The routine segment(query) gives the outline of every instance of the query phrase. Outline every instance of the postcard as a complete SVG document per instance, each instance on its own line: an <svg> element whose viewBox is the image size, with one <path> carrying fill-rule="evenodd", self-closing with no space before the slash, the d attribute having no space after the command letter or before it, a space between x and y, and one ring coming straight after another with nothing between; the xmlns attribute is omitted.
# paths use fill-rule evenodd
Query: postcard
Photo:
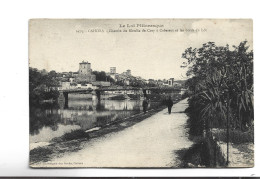
<svg viewBox="0 0 260 179"><path fill-rule="evenodd" d="M29 57L30 147L30 158L29 165L33 168L226 168L239 167L248 168L254 166L254 111L253 56L253 21L249 19L30 19L29 24Z"/></svg>

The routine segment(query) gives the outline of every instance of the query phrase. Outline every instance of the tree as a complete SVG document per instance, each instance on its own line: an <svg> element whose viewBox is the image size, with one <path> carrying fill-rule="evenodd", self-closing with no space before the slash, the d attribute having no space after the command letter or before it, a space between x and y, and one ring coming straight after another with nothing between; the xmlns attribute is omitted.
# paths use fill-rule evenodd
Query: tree
<svg viewBox="0 0 260 179"><path fill-rule="evenodd" d="M55 87L57 87L59 83L57 79L53 75L57 74L56 73L55 71L48 73L47 74L39 72L36 68L29 68L29 94L30 106L40 105L40 101L47 99L57 99L59 95L59 93L56 89L55 91Z"/></svg>
<svg viewBox="0 0 260 179"><path fill-rule="evenodd" d="M57 75L56 71L53 70L48 73L48 74L52 79L57 77Z"/></svg>
<svg viewBox="0 0 260 179"><path fill-rule="evenodd" d="M136 78L132 78L131 80L130 78L130 86L135 87L143 87L145 85L144 82L140 81L142 80L137 80Z"/></svg>
<svg viewBox="0 0 260 179"><path fill-rule="evenodd" d="M182 56L184 58L188 60L182 64L187 64L188 68L187 75L191 77L186 84L191 92L191 95L189 103L189 108L191 116L191 131L197 131L193 129L197 127L196 123L201 123L202 120L205 126L199 131L200 135L204 127L206 131L208 137L209 136L209 132L212 127L227 127L227 165L229 161L229 140L230 122L232 127L243 131L246 130L253 130L254 111L253 102L253 51L248 51L249 48L246 41L239 43L239 46L233 46L234 50L230 50L228 44L224 47L218 47L212 42L208 42L198 49L194 49L190 48L186 49Z"/></svg>
<svg viewBox="0 0 260 179"><path fill-rule="evenodd" d="M115 82L113 78L111 76L107 75L106 74L104 71L99 72L97 71L93 71L93 74L96 75L96 80L99 81L108 81L114 83Z"/></svg>
<svg viewBox="0 0 260 179"><path fill-rule="evenodd" d="M230 115L231 123L234 128L238 128L242 130L245 130L252 126L253 120L253 52L248 50L249 48L246 41L239 43L239 46L233 46L234 50L230 50L228 44L224 47L216 46L214 42L209 42L203 45L201 48L197 49L190 48L186 49L182 56L183 58L187 59L187 68L188 66L187 76L191 77L186 83L192 95L196 97L198 104L195 106L201 110L199 110L202 118L207 119L214 119L220 121L228 117L225 115ZM226 114L225 104L227 104L227 95L230 99L230 109L229 114ZM217 114L221 114L220 117L216 117ZM194 102L194 100L190 100L190 102Z"/></svg>

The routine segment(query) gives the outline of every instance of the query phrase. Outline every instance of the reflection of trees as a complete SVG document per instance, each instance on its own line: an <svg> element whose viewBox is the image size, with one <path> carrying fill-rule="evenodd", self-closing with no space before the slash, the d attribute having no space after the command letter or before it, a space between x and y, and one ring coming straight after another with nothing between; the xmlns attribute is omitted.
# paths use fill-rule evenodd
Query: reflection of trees
<svg viewBox="0 0 260 179"><path fill-rule="evenodd" d="M87 113L83 113L82 115L77 115L77 117L73 120L73 124L76 125L78 125L84 130L94 127L94 123L96 122L96 118L95 114L88 115Z"/></svg>
<svg viewBox="0 0 260 179"><path fill-rule="evenodd" d="M102 127L111 122L111 119L117 114L110 114L112 115L98 116L95 118L97 119L95 125L95 126Z"/></svg>
<svg viewBox="0 0 260 179"><path fill-rule="evenodd" d="M117 120L122 120L126 118L132 116L130 115L136 114L136 111L121 111L119 112L115 112L108 115L98 116L96 116L96 120L95 125L97 127L101 127L106 126L106 124L110 123Z"/></svg>
<svg viewBox="0 0 260 179"><path fill-rule="evenodd" d="M56 131L58 128L58 123L62 122L61 121L61 118L59 114L56 112L52 112L56 110L50 110L46 111L45 109L35 108L31 108L30 111L30 134L34 135L39 134L39 130L46 126L49 126L52 130Z"/></svg>
<svg viewBox="0 0 260 179"><path fill-rule="evenodd" d="M135 103L133 105L133 109L134 111L138 111L138 113L141 109L140 101L138 100L139 101L135 101Z"/></svg>
<svg viewBox="0 0 260 179"><path fill-rule="evenodd" d="M127 110L127 102L126 99L123 103L124 107L123 106L123 110Z"/></svg>
<svg viewBox="0 0 260 179"><path fill-rule="evenodd" d="M100 101L99 101L96 106L96 110L99 111L104 111L105 109L105 105L100 103Z"/></svg>
<svg viewBox="0 0 260 179"><path fill-rule="evenodd" d="M80 106L77 107L75 106L65 110L61 109L57 106L48 106L40 108L36 108L32 107L30 109L30 134L34 135L39 134L39 131L44 127L50 127L54 131L58 130L58 124L71 125L79 125L83 130L88 129L97 126L103 126L115 120L121 120L128 117L132 115L140 112L142 106L140 100L134 101L119 101L121 102L106 101L115 107L111 110L111 106L105 106L105 101L101 101L93 106L92 105ZM153 108L159 104L151 102L151 108Z"/></svg>

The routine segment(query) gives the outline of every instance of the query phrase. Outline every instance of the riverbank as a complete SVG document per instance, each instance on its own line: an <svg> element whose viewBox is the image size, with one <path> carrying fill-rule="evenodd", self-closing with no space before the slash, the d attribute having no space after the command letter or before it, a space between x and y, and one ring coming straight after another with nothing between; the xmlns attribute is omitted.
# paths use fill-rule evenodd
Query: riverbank
<svg viewBox="0 0 260 179"><path fill-rule="evenodd" d="M101 129L88 132L89 136L85 138L52 144L48 146L32 150L30 160L30 166L38 168L43 167L108 167L176 167L179 161L177 160L175 152L184 147L188 148L192 143L188 140L187 133L185 126L187 118L186 114L182 112L186 109L186 100L183 100L173 106L173 112L171 115L167 114L167 109L161 108L154 110L152 110L145 114L141 113L124 120L109 125Z"/></svg>

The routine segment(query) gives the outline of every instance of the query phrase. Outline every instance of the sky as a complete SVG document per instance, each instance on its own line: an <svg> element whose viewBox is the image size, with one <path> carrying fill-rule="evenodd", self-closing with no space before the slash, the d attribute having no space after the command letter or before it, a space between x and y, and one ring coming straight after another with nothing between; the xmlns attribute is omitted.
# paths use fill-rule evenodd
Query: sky
<svg viewBox="0 0 260 179"><path fill-rule="evenodd" d="M115 19L34 19L29 21L29 63L30 67L41 69L45 69L48 71L54 70L58 72L72 71L75 72L79 69L79 63L83 61L87 61L91 63L92 70L103 71L109 72L110 67L116 67L119 74L130 68L133 76L140 76L146 79L165 79L174 78L179 80L186 79L186 73L187 69L180 68L181 64L187 60L180 58L187 47L198 48L210 41L215 43L220 46L228 44L231 46L238 45L242 41L247 40L251 50L253 47L253 25L252 20L244 19L234 19L232 20L224 19L213 20L205 19ZM134 30L139 32L130 32L130 29ZM109 32L110 29L118 32ZM169 33L163 30L171 30ZM127 33L122 31L127 29ZM142 23L143 26L137 25ZM153 27L146 27L150 25Z"/></svg>

